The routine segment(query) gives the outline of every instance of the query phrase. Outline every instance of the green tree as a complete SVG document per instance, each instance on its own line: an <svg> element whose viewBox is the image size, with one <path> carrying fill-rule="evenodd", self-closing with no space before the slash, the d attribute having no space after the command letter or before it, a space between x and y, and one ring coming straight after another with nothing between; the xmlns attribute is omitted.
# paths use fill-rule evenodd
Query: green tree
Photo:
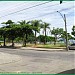
<svg viewBox="0 0 75 75"><path fill-rule="evenodd" d="M45 36L44 35L40 35L36 38L41 42L39 43L44 43L45 39ZM54 42L54 37L50 36L46 36L47 41L46 39L46 41L52 43L50 42Z"/></svg>
<svg viewBox="0 0 75 75"><path fill-rule="evenodd" d="M0 33L1 37L3 37L4 42L4 46L6 46L6 42L5 44L7 33L7 28L3 27L0 28Z"/></svg>
<svg viewBox="0 0 75 75"><path fill-rule="evenodd" d="M25 48L27 40L27 36L33 33L32 28L33 27L29 24L30 23L25 21L25 20L22 20L20 23L19 21L21 29L20 30L20 36L23 37L23 45Z"/></svg>
<svg viewBox="0 0 75 75"><path fill-rule="evenodd" d="M63 33L63 29L61 28L56 28L56 30L53 26L53 31L52 29L51 34L53 34L55 38L54 45L56 45L57 39L62 36L60 35Z"/></svg>
<svg viewBox="0 0 75 75"><path fill-rule="evenodd" d="M66 32L64 30L61 36L61 38L65 39L63 40L65 44L66 40ZM68 39L68 40L73 39L75 38L69 33L67 33Z"/></svg>
<svg viewBox="0 0 75 75"><path fill-rule="evenodd" d="M7 37L11 40L12 40L12 46L14 46L14 42L15 38L17 38L19 36L20 30L20 26L17 24L10 24L8 27Z"/></svg>
<svg viewBox="0 0 75 75"><path fill-rule="evenodd" d="M28 34L27 42L30 43L34 43L35 39L34 33L33 33L29 35Z"/></svg>
<svg viewBox="0 0 75 75"><path fill-rule="evenodd" d="M7 26L8 28L7 24L8 25L15 23L11 21L13 20L8 20L7 22L3 22L2 24L6 24L7 25L1 28L2 32L1 35L3 36L4 40L4 46L6 46L5 42L6 40L7 33L8 29Z"/></svg>
<svg viewBox="0 0 75 75"><path fill-rule="evenodd" d="M75 25L74 27L73 25L71 34L75 37Z"/></svg>
<svg viewBox="0 0 75 75"><path fill-rule="evenodd" d="M45 36L44 44L46 44L46 39L47 41L46 36L47 36L46 33L48 28L50 31L50 24L45 22L41 25L41 27L45 33L44 37Z"/></svg>
<svg viewBox="0 0 75 75"><path fill-rule="evenodd" d="M41 20L32 20L31 23L33 30L35 34L34 33L35 37L35 44L36 46L37 37L36 39L36 34L39 33L41 24L41 22L40 24Z"/></svg>
<svg viewBox="0 0 75 75"><path fill-rule="evenodd" d="M45 36L43 35L39 35L37 38L37 39L40 43L44 43L45 39Z"/></svg>

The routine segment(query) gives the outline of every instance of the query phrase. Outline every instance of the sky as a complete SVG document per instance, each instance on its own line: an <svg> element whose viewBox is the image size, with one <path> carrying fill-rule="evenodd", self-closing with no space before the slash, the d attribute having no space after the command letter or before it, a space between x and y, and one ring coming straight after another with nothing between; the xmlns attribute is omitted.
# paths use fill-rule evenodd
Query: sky
<svg viewBox="0 0 75 75"><path fill-rule="evenodd" d="M41 20L50 24L51 30L53 27L58 28L58 27L61 28L65 29L65 26L64 21L62 17L65 13L66 16L67 28L68 33L71 33L73 25L75 25L75 18L74 20L75 16L74 14L75 8L75 1L63 1L63 2L61 5L59 1L0 1L0 23L0 27L3 26L1 23L4 22L8 21L6 20L11 20L15 22L23 20L29 21L30 20ZM46 34L49 35L49 32ZM59 11L60 13L56 12ZM60 15L61 12L62 16ZM42 34L42 32L39 33Z"/></svg>

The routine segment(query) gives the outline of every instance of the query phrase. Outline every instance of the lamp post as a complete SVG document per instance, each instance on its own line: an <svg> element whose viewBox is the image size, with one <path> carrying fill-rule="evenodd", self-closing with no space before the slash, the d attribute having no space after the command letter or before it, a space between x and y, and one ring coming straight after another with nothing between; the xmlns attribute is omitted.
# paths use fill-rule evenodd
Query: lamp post
<svg viewBox="0 0 75 75"><path fill-rule="evenodd" d="M65 25L65 29L66 35L66 49L68 52L68 40L67 29L66 21L66 17L64 13L64 17L59 11L57 11L62 17L64 21Z"/></svg>

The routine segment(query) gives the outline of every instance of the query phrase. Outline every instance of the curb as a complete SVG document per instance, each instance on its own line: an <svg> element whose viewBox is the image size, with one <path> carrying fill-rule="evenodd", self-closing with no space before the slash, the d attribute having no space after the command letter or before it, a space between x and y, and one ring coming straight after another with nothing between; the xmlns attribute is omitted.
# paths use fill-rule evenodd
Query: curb
<svg viewBox="0 0 75 75"><path fill-rule="evenodd" d="M41 51L67 51L64 49L51 49L39 48L35 48L27 47L23 47L19 49L24 50L30 50Z"/></svg>

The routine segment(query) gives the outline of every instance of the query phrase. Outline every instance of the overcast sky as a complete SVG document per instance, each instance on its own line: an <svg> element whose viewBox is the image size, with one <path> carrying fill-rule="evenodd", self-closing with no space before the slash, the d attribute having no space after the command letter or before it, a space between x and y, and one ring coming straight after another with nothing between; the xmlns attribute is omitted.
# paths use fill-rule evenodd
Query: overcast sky
<svg viewBox="0 0 75 75"><path fill-rule="evenodd" d="M67 28L69 33L70 33L75 21L74 19L75 17L74 13L75 9L75 4L74 6L75 1L63 1L63 2L61 5L59 1L52 1L47 3L44 2L48 2L46 1L0 1L0 26L2 26L2 25L1 23L6 21L9 20L13 20L15 22L22 20L34 20L34 19L38 20L42 19L40 20L50 23L51 25L50 24L51 30L53 26L54 27L58 28L56 27L65 28L63 19L62 18L60 14L55 11L57 11L61 12L62 15L66 14L67 22ZM35 7L32 6L39 5L37 4L41 4L43 5L40 5ZM33 8L28 8L30 7L34 7ZM45 3L46 4L43 4L41 3Z"/></svg>

